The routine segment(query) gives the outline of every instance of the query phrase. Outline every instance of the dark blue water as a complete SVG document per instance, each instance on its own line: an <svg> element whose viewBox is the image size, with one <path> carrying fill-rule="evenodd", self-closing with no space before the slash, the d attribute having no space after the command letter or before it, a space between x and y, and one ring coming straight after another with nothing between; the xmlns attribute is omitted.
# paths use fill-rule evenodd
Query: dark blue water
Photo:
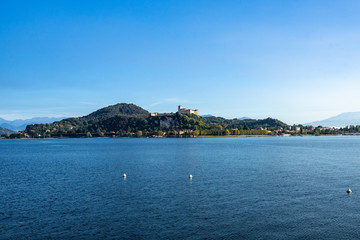
<svg viewBox="0 0 360 240"><path fill-rule="evenodd" d="M296 239L351 239L360 238L360 144L360 137L264 137L260 138L208 138L186 139L60 139L38 140L0 140L0 239ZM346 195L348 185L352 188L354 194ZM122 174L127 173L127 179L123 179ZM188 177L189 173L193 175L192 181Z"/></svg>

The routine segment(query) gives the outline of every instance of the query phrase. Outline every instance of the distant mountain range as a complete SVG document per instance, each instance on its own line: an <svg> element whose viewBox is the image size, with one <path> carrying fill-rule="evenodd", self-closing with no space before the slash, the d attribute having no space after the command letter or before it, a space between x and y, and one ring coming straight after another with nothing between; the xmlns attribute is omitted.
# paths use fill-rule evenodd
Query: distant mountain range
<svg viewBox="0 0 360 240"><path fill-rule="evenodd" d="M323 120L302 124L306 126L307 125L329 127L344 127L352 125L357 126L355 125L360 125L360 112L346 112L330 118Z"/></svg>
<svg viewBox="0 0 360 240"><path fill-rule="evenodd" d="M42 124L51 123L55 121L59 121L65 118L65 117L54 118L46 117L34 117L36 118L26 119L21 119L13 120L11 121L0 118L0 127L8 129L15 131L25 130L26 126L32 124Z"/></svg>

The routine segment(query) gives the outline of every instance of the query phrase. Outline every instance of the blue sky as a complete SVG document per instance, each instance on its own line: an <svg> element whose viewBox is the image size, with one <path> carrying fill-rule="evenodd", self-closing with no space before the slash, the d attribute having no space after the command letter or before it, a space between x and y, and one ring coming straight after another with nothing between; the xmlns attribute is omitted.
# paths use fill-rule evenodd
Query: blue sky
<svg viewBox="0 0 360 240"><path fill-rule="evenodd" d="M291 124L320 120L343 112L360 111L360 78L360 1L299 1L258 1L254 0L242 1L102 1L10 1L2 0L0 6L0 117L7 119L25 118L44 116L81 116L105 106L123 102L136 104L152 112L175 112L179 103L185 107L199 109L201 114L211 114L228 118L243 117L261 118L274 117Z"/></svg>

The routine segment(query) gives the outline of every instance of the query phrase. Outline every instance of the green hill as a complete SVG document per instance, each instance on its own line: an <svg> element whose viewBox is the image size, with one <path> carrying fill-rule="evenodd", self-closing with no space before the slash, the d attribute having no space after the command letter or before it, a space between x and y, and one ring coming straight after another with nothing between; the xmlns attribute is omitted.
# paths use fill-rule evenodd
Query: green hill
<svg viewBox="0 0 360 240"><path fill-rule="evenodd" d="M207 118L203 118L203 119L205 123L213 126L216 125L221 125L226 128L235 129L235 128L240 129L256 129L260 127L265 128L272 130L280 128L286 129L290 126L276 119L269 118L260 120L250 119L238 120L240 119L227 119L220 117L205 117Z"/></svg>
<svg viewBox="0 0 360 240"><path fill-rule="evenodd" d="M218 117L208 117L204 118L193 114L164 114L157 116L150 116L149 112L142 108L133 104L120 103L115 105L108 106L82 117L64 119L50 124L40 124L28 125L25 131L30 137L68 137L125 136L133 136L138 135L142 136L167 135L177 135L181 134L190 135L225 135L232 134L236 135L243 134L250 135L254 134L258 135L269 134L269 131L259 131L258 127L270 129L286 128L289 126L277 119L252 120L254 119L239 120L235 119L231 120ZM236 130L244 130L242 131L234 131Z"/></svg>
<svg viewBox="0 0 360 240"><path fill-rule="evenodd" d="M132 104L120 103L121 104L112 105L98 110L88 115L83 117L85 119L89 121L93 120L94 121L106 120L112 117L124 115L123 116L141 117L145 117L149 116L150 113L142 108L136 105Z"/></svg>
<svg viewBox="0 0 360 240"><path fill-rule="evenodd" d="M111 118L116 116L137 117L147 117L150 113L142 108L136 105L132 104L121 103L119 104L111 105L107 107L102 108L88 115L81 117L64 119L58 123L77 125L86 125L94 123Z"/></svg>
<svg viewBox="0 0 360 240"><path fill-rule="evenodd" d="M126 132L134 128L128 129L128 126L123 122L132 121L135 119L144 119L149 116L149 112L138 106L133 104L121 103L102 108L88 115L81 117L64 119L60 121L57 121L51 124L40 124L28 125L25 131L27 133L31 136L54 137L84 137L89 135L89 133L97 135L104 131L98 126L106 126L107 129L111 128L107 125L113 121L110 119L122 119L125 121L117 121L117 126L111 132L120 130L124 130Z"/></svg>

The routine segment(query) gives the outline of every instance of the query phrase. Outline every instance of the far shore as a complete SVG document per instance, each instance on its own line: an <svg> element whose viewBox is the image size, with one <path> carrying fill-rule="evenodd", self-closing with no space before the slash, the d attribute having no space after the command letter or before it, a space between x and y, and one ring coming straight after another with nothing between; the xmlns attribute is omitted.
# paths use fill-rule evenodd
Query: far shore
<svg viewBox="0 0 360 240"><path fill-rule="evenodd" d="M225 137L233 138L240 137L238 138L245 137L311 137L332 136L360 136L360 134L339 134L337 135L285 135L287 136L281 135L216 135L196 136L162 136L148 137L144 136L138 137L59 137L39 138L0 138L1 139L39 139L43 140L50 139L110 139L114 138L123 139L134 139L139 138L137 139L146 138L162 138L160 139L169 138L227 138Z"/></svg>

